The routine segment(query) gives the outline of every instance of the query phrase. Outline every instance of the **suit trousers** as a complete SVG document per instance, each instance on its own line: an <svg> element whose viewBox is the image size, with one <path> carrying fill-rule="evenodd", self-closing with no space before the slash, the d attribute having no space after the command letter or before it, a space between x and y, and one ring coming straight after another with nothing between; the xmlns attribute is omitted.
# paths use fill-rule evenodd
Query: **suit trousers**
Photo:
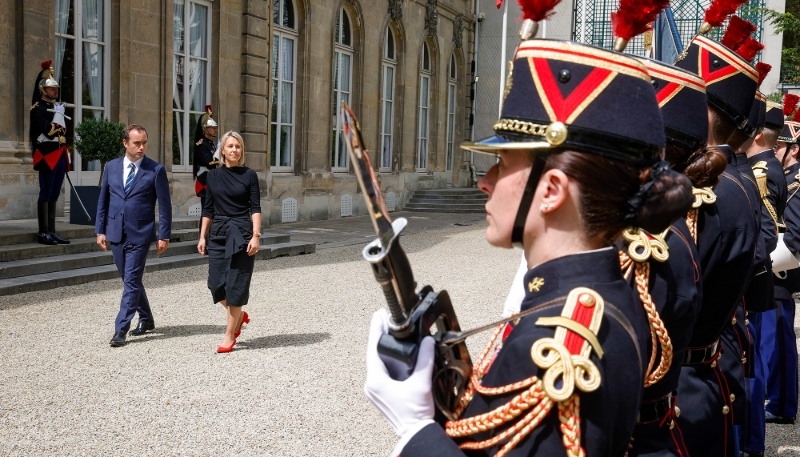
<svg viewBox="0 0 800 457"><path fill-rule="evenodd" d="M772 414L786 418L796 418L798 407L798 354L794 327L795 309L795 301L791 299L776 299L777 306L775 310L764 313L762 324L762 345L763 356L767 365L767 395L768 403L765 409Z"/></svg>
<svg viewBox="0 0 800 457"><path fill-rule="evenodd" d="M153 317L142 281L146 260L150 245L134 244L128 241L127 236L123 233L122 240L118 243L111 243L113 257L118 270L122 277L124 287L118 315L115 322L115 332L128 332L134 314L139 313L139 321L152 321Z"/></svg>

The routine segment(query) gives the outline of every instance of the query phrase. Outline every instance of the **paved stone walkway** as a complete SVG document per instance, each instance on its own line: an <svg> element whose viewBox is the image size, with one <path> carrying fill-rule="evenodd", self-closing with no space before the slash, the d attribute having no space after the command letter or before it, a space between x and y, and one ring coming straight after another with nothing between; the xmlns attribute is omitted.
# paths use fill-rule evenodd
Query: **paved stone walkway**
<svg viewBox="0 0 800 457"><path fill-rule="evenodd" d="M372 238L370 221L364 217L273 226L270 231L288 230L299 239L319 240L317 254L258 261L247 307L253 321L244 330L233 354L215 354L224 330L224 310L212 303L206 285L207 267L200 266L147 274L144 280L155 316L156 331L143 337L129 337L130 345L116 349L108 347L121 291L119 279L0 298L0 456L132 455L319 456L387 456L397 438L363 394L365 343L372 312L385 304L368 265L361 259L361 247ZM409 235L403 238L418 283L449 291L463 326L467 329L497 318L519 261L519 251L493 249L484 241L485 222L475 222L480 215L422 216L427 219L409 218ZM800 456L800 425L768 426L769 456ZM467 341L474 355L483 348L488 334Z"/></svg>

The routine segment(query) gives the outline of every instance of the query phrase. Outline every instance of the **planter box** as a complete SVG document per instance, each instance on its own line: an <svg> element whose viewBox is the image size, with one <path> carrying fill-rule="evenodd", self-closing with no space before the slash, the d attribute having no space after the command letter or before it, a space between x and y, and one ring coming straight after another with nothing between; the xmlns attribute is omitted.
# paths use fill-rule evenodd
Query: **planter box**
<svg viewBox="0 0 800 457"><path fill-rule="evenodd" d="M97 212L97 206L100 193L100 186L75 186L72 191L70 207L70 224L85 225L89 225L94 226ZM87 219L86 214L80 204L76 197L76 193L82 202L92 219Z"/></svg>

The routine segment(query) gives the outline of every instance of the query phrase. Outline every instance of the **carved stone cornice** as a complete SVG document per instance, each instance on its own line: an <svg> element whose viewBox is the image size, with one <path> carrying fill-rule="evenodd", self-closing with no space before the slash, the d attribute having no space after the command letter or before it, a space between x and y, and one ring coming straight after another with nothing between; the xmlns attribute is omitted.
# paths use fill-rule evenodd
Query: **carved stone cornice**
<svg viewBox="0 0 800 457"><path fill-rule="evenodd" d="M453 36L452 41L455 48L461 48L462 44L463 26L463 14L459 14L454 18L453 31Z"/></svg>
<svg viewBox="0 0 800 457"><path fill-rule="evenodd" d="M388 13L393 21L401 21L403 12L402 7L402 0L389 0Z"/></svg>
<svg viewBox="0 0 800 457"><path fill-rule="evenodd" d="M427 0L426 8L425 21L425 27L427 36L432 37L437 35L438 15L437 6L438 0Z"/></svg>

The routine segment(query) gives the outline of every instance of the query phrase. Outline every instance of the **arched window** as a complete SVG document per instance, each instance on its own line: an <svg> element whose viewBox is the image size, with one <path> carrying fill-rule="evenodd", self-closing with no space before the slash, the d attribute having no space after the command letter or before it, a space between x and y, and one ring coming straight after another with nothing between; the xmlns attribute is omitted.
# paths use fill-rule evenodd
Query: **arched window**
<svg viewBox="0 0 800 457"><path fill-rule="evenodd" d="M297 29L295 15L295 10L292 0L273 0L273 30L271 74L272 85L271 92L271 127L270 166L272 171L293 171L296 77L296 69Z"/></svg>
<svg viewBox="0 0 800 457"><path fill-rule="evenodd" d="M192 136L197 122L204 112L205 105L211 102L210 80L211 76L211 33L212 3L202 0L175 0L173 7L173 135L172 154L173 171L188 171L192 170L194 140Z"/></svg>
<svg viewBox="0 0 800 457"><path fill-rule="evenodd" d="M453 167L455 127L457 84L457 69L455 55L451 54L448 70L447 115L447 126L446 139L447 143L446 150L446 171L452 171Z"/></svg>
<svg viewBox="0 0 800 457"><path fill-rule="evenodd" d="M382 81L381 139L380 169L387 171L391 170L392 160L393 131L395 90L394 91L397 60L394 34L391 27L387 26L384 44L382 72L383 70Z"/></svg>
<svg viewBox="0 0 800 457"><path fill-rule="evenodd" d="M417 167L418 171L427 171L428 163L429 141L428 142L429 128L430 96L432 69L431 58L427 43L423 43L423 46L420 67L419 99L418 106L418 156Z"/></svg>
<svg viewBox="0 0 800 457"><path fill-rule="evenodd" d="M349 163L348 153L344 143L340 117L339 113L343 102L351 103L352 81L353 41L351 23L347 12L342 7L338 14L335 27L335 40L333 75L332 137L332 171L347 171Z"/></svg>

